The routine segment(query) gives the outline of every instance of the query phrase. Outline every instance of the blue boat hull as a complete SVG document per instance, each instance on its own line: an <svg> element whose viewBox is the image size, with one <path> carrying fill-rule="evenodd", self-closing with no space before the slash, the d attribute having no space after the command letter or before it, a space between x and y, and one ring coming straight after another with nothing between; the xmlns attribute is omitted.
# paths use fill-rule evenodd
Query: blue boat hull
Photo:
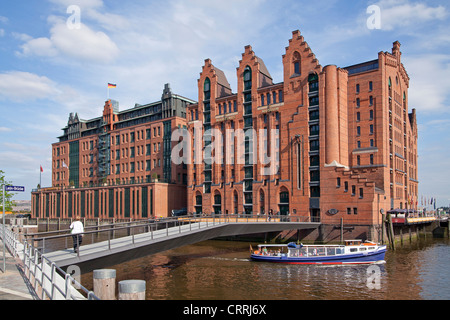
<svg viewBox="0 0 450 320"><path fill-rule="evenodd" d="M366 264L375 263L380 261L384 261L385 258L386 248L380 248L379 250L373 253L369 254L360 253L352 254L341 255L331 256L321 256L299 257L275 256L268 256L252 254L251 259L255 261L288 264L320 264L324 265L355 264Z"/></svg>

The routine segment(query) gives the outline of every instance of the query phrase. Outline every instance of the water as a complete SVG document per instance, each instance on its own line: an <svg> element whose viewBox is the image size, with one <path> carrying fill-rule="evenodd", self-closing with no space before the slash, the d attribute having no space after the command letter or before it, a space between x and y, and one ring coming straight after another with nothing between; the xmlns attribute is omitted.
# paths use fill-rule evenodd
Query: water
<svg viewBox="0 0 450 320"><path fill-rule="evenodd" d="M117 281L134 279L145 280L147 284L146 300L437 300L450 300L450 243L448 239L433 239L429 237L404 246L395 251L388 251L385 264L352 266L318 266L282 265L249 261L249 243L217 241L207 241L128 262L111 268L117 270ZM82 283L87 289L92 289L92 273L82 275Z"/></svg>

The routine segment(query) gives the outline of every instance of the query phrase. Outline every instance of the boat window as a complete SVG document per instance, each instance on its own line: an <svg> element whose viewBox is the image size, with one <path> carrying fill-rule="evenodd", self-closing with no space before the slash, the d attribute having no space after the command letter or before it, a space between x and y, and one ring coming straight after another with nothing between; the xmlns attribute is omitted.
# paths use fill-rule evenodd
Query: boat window
<svg viewBox="0 0 450 320"><path fill-rule="evenodd" d="M374 247L369 247L368 250L374 250L376 248Z"/></svg>
<svg viewBox="0 0 450 320"><path fill-rule="evenodd" d="M352 248L351 247L350 252L357 252L358 249L356 248Z"/></svg>
<svg viewBox="0 0 450 320"><path fill-rule="evenodd" d="M359 249L361 251L366 251L368 249L364 247Z"/></svg>

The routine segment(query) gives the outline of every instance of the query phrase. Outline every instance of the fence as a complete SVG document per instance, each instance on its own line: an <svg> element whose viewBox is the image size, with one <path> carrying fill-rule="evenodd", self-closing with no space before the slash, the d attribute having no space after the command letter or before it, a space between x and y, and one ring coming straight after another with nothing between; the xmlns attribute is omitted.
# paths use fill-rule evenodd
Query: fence
<svg viewBox="0 0 450 320"><path fill-rule="evenodd" d="M89 291L76 281L73 277L62 270L40 253L38 249L34 248L26 242L22 243L18 240L18 235L4 225L0 225L0 237L3 238L3 231L5 235L4 243L13 257L22 259L25 275L36 293L39 294L41 299L60 300L99 300L92 291Z"/></svg>

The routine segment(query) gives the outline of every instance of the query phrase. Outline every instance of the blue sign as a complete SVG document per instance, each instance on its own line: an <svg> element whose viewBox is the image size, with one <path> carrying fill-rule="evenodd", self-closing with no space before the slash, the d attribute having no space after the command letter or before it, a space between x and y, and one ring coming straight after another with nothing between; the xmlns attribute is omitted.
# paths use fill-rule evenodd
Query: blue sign
<svg viewBox="0 0 450 320"><path fill-rule="evenodd" d="M10 192L25 192L25 187L21 186L5 186L5 191Z"/></svg>

